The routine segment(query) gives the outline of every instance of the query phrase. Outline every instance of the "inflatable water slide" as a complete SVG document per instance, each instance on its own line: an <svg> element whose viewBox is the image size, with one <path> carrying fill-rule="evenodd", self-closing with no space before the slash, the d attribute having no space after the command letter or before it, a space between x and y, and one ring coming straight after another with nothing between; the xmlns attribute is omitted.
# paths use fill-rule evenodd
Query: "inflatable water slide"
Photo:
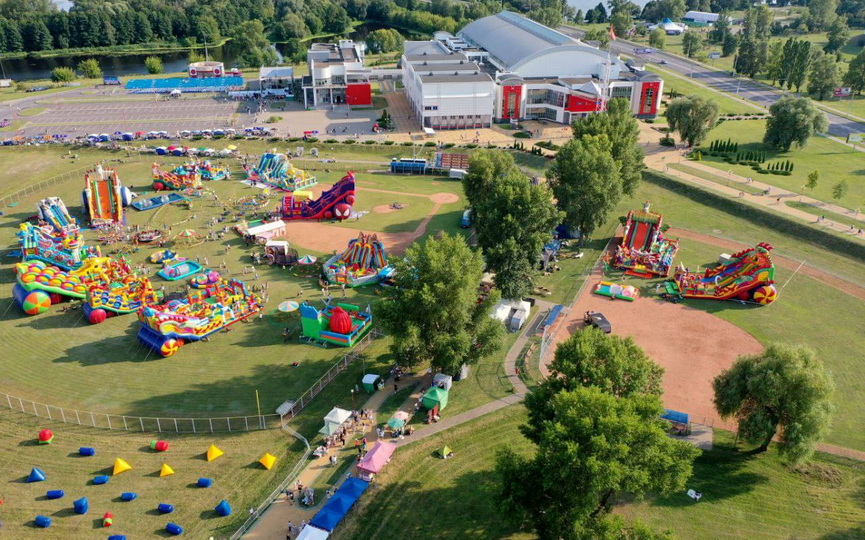
<svg viewBox="0 0 865 540"><path fill-rule="evenodd" d="M348 247L343 253L332 256L323 266L329 282L355 287L376 283L393 272L393 268L388 265L386 253L383 245L375 234L365 234L361 232L358 237L350 241Z"/></svg>
<svg viewBox="0 0 865 540"><path fill-rule="evenodd" d="M773 248L768 243L760 243L755 247L744 250L733 255L726 261L714 268L708 269L702 274L689 272L680 267L677 271L673 280L682 296L686 298L751 301L765 305L777 300L778 293L774 285L774 266L769 253Z"/></svg>
<svg viewBox="0 0 865 540"><path fill-rule="evenodd" d="M277 190L292 192L315 186L318 182L316 177L303 170L294 167L290 162L285 154L277 153L266 153L261 156L258 165L250 169L247 174L247 179L252 182L265 184Z"/></svg>
<svg viewBox="0 0 865 540"><path fill-rule="evenodd" d="M67 271L79 268L87 258L101 256L100 250L98 246L89 247L84 245L82 236L77 229L69 229L65 232L58 232L54 227L49 225L41 227L28 223L23 223L16 234L18 239L23 261L41 261Z"/></svg>
<svg viewBox="0 0 865 540"><path fill-rule="evenodd" d="M623 240L616 250L614 266L630 275L647 278L662 276L667 276L678 248L678 240L666 238L662 232L663 215L649 211L649 203L646 202L642 211L630 211L625 222Z"/></svg>
<svg viewBox="0 0 865 540"><path fill-rule="evenodd" d="M84 206L88 213L91 226L100 227L123 223L123 208L129 204L131 197L129 190L123 187L115 170L108 168L103 168L101 164L85 173L85 188L82 194Z"/></svg>
<svg viewBox="0 0 865 540"><path fill-rule="evenodd" d="M77 220L70 215L63 201L58 197L48 197L37 202L37 214L40 220L47 222L53 228L56 233L63 235L77 235L80 229Z"/></svg>
<svg viewBox="0 0 865 540"><path fill-rule="evenodd" d="M329 189L321 193L320 197L313 201L293 195L284 196L280 211L283 220L318 219L347 219L351 214L352 206L355 201L355 180L354 173L348 171L345 176L336 183Z"/></svg>

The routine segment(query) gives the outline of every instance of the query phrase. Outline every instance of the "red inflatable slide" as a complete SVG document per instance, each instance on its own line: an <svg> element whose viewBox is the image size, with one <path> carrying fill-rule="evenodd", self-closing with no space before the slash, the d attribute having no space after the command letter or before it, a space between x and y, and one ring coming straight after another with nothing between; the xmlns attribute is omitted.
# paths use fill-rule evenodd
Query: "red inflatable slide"
<svg viewBox="0 0 865 540"><path fill-rule="evenodd" d="M331 219L335 218L341 220L347 219L352 214L352 206L355 201L355 180L354 173L348 171L345 176L329 189L323 192L319 198L313 201L302 199L296 199L293 194L283 197L281 212L283 220L318 219Z"/></svg>

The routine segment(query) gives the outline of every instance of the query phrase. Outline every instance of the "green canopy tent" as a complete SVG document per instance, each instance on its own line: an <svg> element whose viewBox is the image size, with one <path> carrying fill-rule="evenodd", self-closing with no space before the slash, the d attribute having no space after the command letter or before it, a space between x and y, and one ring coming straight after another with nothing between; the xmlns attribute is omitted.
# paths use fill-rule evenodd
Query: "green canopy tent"
<svg viewBox="0 0 865 540"><path fill-rule="evenodd" d="M397 418L392 418L388 420L387 425L393 430L402 429L405 425L405 421Z"/></svg>
<svg viewBox="0 0 865 540"><path fill-rule="evenodd" d="M450 448L449 446L445 445L444 447L439 450L439 454L442 459L446 459L453 456L453 452Z"/></svg>
<svg viewBox="0 0 865 540"><path fill-rule="evenodd" d="M331 436L339 430L340 424L335 423L331 422L325 422L324 427L318 432L326 437Z"/></svg>
<svg viewBox="0 0 865 540"><path fill-rule="evenodd" d="M422 404L427 410L431 410L438 404L440 412L448 405L448 392L442 388L433 387L428 390L422 399Z"/></svg>

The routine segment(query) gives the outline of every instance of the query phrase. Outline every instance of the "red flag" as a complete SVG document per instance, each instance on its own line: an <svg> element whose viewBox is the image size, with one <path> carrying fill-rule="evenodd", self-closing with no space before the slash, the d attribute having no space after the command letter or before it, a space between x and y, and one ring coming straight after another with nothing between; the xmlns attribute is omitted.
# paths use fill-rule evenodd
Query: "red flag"
<svg viewBox="0 0 865 540"><path fill-rule="evenodd" d="M612 41L616 40L616 36L613 28L612 25L611 25L609 29L609 37L611 41Z"/></svg>

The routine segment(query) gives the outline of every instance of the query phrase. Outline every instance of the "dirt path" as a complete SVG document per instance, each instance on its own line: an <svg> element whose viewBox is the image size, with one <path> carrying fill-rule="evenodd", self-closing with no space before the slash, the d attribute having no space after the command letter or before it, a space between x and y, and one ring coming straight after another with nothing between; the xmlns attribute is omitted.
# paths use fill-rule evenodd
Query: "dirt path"
<svg viewBox="0 0 865 540"><path fill-rule="evenodd" d="M798 272L855 297L865 300L865 288L806 265L802 265L800 261L773 254L772 259L774 263L783 268ZM719 247L732 252L748 248L749 246L740 243L682 229L670 228L668 232L671 237L684 238Z"/></svg>

